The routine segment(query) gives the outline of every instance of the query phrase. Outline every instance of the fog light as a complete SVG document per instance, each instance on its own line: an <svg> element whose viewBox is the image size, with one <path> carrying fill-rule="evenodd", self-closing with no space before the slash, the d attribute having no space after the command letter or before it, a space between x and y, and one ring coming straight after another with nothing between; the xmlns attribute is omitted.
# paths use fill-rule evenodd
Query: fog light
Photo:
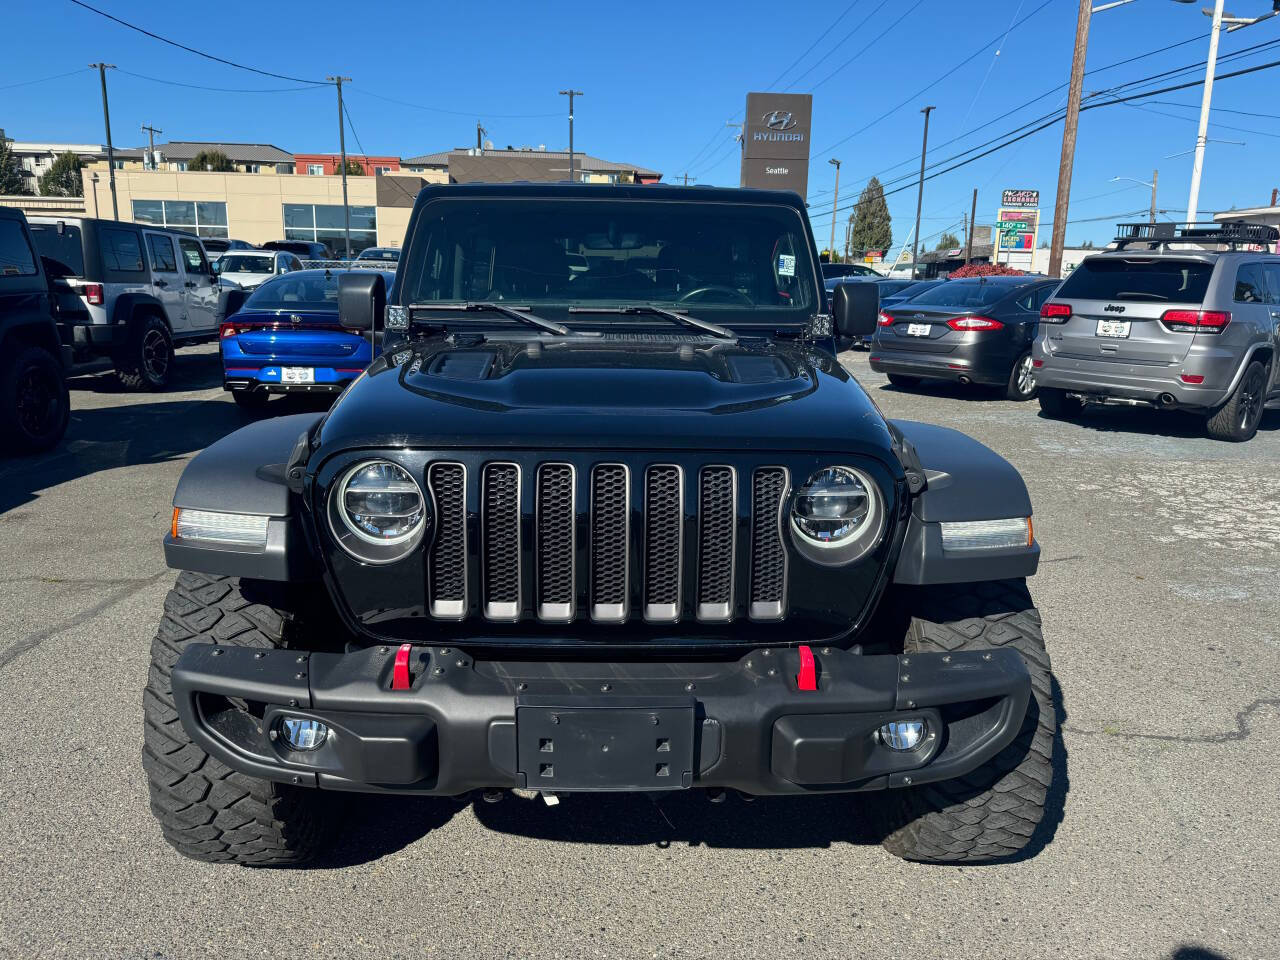
<svg viewBox="0 0 1280 960"><path fill-rule="evenodd" d="M922 718L912 720L892 721L881 726L878 731L878 736L881 742L891 750L901 752L911 751L917 747L925 738L927 731L927 724Z"/></svg>
<svg viewBox="0 0 1280 960"><path fill-rule="evenodd" d="M287 744L294 750L307 751L318 749L326 741L329 729L324 723L315 720L297 717L283 717L280 722L280 730Z"/></svg>

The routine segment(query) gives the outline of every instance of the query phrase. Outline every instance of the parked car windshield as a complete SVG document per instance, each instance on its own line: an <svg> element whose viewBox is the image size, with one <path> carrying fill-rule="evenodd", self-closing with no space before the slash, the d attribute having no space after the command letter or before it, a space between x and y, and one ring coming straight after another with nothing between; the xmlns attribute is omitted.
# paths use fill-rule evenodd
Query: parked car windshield
<svg viewBox="0 0 1280 960"><path fill-rule="evenodd" d="M303 310L337 312L338 281L339 273L328 271L303 271L284 275L265 282L254 291L246 301L242 309L250 310L273 311Z"/></svg>
<svg viewBox="0 0 1280 960"><path fill-rule="evenodd" d="M400 255L400 251L396 249L378 248L368 248L360 252L357 259L362 260L373 260L391 262L398 262Z"/></svg>
<svg viewBox="0 0 1280 960"><path fill-rule="evenodd" d="M30 229L47 275L53 278L83 276L85 271L81 228L65 223L61 233L55 224L31 223Z"/></svg>
<svg viewBox="0 0 1280 960"><path fill-rule="evenodd" d="M911 306L933 306L963 309L986 307L995 303L1014 292L1018 287L1013 284L987 281L979 278L971 279L951 280L921 292L906 302Z"/></svg>
<svg viewBox="0 0 1280 960"><path fill-rule="evenodd" d="M1057 292L1054 298L1140 302L1202 303L1213 271L1213 263L1192 260L1092 257L1084 260L1071 272Z"/></svg>
<svg viewBox="0 0 1280 960"><path fill-rule="evenodd" d="M252 256L229 253L219 259L219 272L224 274L245 273L272 273L274 268L274 257L268 255Z"/></svg>
<svg viewBox="0 0 1280 960"><path fill-rule="evenodd" d="M802 323L814 313L820 300L805 230L798 212L786 206L605 199L449 199L434 200L422 211L408 246L402 302L501 301L533 306L543 316L574 305L618 305L659 304L727 322ZM571 323L608 322L608 315L574 316Z"/></svg>

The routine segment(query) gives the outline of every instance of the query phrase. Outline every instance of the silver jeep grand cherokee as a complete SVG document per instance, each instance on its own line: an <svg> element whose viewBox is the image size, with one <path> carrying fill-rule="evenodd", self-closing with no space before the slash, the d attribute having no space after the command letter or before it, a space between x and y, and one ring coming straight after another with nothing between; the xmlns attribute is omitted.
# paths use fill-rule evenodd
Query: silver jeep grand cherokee
<svg viewBox="0 0 1280 960"><path fill-rule="evenodd" d="M1210 438L1243 442L1255 436L1265 405L1280 406L1280 377L1276 358L1280 351L1280 256L1267 253L1280 235L1275 227L1232 222L1219 225L1182 227L1171 223L1120 225L1115 248L1084 260L1043 306L1033 356L1041 408L1048 417L1067 418L1079 413L1085 403L1137 405L1186 410L1204 417Z"/></svg>

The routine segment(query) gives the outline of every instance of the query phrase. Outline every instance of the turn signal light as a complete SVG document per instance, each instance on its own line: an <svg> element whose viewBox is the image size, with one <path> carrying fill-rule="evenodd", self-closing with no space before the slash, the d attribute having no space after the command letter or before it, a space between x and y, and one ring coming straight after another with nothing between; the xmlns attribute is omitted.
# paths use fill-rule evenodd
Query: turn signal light
<svg viewBox="0 0 1280 960"><path fill-rule="evenodd" d="M81 287L87 300L90 305L103 305L105 301L103 285L98 283L85 284Z"/></svg>
<svg viewBox="0 0 1280 960"><path fill-rule="evenodd" d="M878 316L878 324L881 326L889 326L893 324L894 318L882 312L880 312Z"/></svg>
<svg viewBox="0 0 1280 960"><path fill-rule="evenodd" d="M1004 324L997 320L982 316L969 316L950 319L946 323L951 329L959 331L987 331L1003 329Z"/></svg>
<svg viewBox="0 0 1280 960"><path fill-rule="evenodd" d="M1070 305L1063 303L1058 303L1048 302L1041 306L1040 317L1042 321L1053 323L1064 323L1069 319L1072 314L1072 309Z"/></svg>
<svg viewBox="0 0 1280 960"><path fill-rule="evenodd" d="M1175 309L1165 311L1160 318L1162 324L1170 330L1179 331L1201 332L1214 334L1221 333L1230 322L1230 313L1223 311L1201 311Z"/></svg>

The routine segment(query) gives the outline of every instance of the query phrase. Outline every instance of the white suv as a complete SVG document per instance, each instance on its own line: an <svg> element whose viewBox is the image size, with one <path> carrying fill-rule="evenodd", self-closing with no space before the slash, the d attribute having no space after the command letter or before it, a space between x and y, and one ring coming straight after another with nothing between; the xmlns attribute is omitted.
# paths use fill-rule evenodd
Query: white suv
<svg viewBox="0 0 1280 960"><path fill-rule="evenodd" d="M130 388L152 390L165 388L172 374L174 349L178 346L217 339L220 286L201 241L193 235L160 227L91 218L35 217L29 219L31 230L55 294L58 322L63 344L70 347L77 363L104 356L112 358L119 379Z"/></svg>

